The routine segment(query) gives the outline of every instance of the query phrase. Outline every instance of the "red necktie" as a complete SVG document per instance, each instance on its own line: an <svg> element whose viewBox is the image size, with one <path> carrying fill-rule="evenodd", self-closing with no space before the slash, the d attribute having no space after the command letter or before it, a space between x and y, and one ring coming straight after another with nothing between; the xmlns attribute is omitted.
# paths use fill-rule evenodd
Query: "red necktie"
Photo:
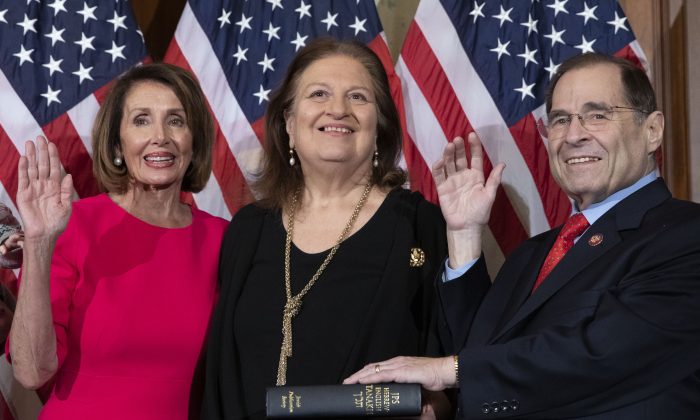
<svg viewBox="0 0 700 420"><path fill-rule="evenodd" d="M574 244L574 239L582 234L590 225L582 213L577 213L568 219L558 235L554 244L550 250L540 271L532 290L534 292L541 283L554 268Z"/></svg>

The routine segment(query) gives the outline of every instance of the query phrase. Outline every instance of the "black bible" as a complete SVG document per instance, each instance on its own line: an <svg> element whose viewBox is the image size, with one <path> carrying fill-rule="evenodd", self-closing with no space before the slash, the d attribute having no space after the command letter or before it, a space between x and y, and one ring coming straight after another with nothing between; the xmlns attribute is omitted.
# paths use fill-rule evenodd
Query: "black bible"
<svg viewBox="0 0 700 420"><path fill-rule="evenodd" d="M266 412L268 418L311 417L358 417L365 416L402 417L417 416L421 414L421 385L415 384L380 383L382 384L323 385L317 386L290 386L268 387L266 393Z"/></svg>

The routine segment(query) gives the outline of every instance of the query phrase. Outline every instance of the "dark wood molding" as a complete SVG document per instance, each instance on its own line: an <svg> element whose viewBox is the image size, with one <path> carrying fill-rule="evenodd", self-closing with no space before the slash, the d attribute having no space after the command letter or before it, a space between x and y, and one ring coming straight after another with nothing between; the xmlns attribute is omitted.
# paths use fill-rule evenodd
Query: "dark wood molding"
<svg viewBox="0 0 700 420"><path fill-rule="evenodd" d="M660 47L658 51L657 59L662 86L661 93L661 108L666 118L666 126L663 147L663 174L674 196L678 198L690 199L690 186L689 147L688 130L687 87L685 5L681 4L678 13L672 16L668 0L656 0L656 6L659 12L656 19L660 25L660 32L659 37L655 37Z"/></svg>

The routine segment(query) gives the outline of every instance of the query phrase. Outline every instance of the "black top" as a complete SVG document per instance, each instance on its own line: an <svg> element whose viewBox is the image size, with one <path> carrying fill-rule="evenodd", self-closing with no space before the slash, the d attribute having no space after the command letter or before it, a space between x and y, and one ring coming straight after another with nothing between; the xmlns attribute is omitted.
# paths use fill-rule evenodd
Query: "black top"
<svg viewBox="0 0 700 420"><path fill-rule="evenodd" d="M400 355L436 355L441 353L437 333L434 279L446 256L445 226L439 209L418 194L397 188L389 194L373 217L357 232L345 241L324 273L303 300L301 310L293 322L293 356L290 360L287 374L288 384L312 384L337 383L367 364ZM282 336L281 325L284 300L283 258L285 234L278 211L251 204L238 211L224 236L219 266L220 298L212 318L207 347L205 386L202 417L206 419L234 419L265 418L264 387L275 383ZM326 253L308 255L293 247L291 259L293 293L298 293L320 265ZM409 265L411 248L420 248L425 254L425 264L416 267Z"/></svg>
<svg viewBox="0 0 700 420"><path fill-rule="evenodd" d="M347 349L352 347L369 309L370 301L367 297L373 295L381 279L392 244L390 213L385 209L396 197L389 196L366 224L343 242L324 272L302 300L301 310L293 320L293 356L288 360L287 385L333 384L341 382ZM279 211L265 215L261 236L249 275L238 302L234 320L234 336L239 345L242 381L245 385L244 392L247 406L255 409L265 407L265 387L275 385L282 338L282 314L285 301L284 278L284 247L286 234ZM292 292L295 296L308 282L320 266L330 250L314 254L305 253L292 244L291 253L291 278ZM336 226L339 233L343 226Z"/></svg>

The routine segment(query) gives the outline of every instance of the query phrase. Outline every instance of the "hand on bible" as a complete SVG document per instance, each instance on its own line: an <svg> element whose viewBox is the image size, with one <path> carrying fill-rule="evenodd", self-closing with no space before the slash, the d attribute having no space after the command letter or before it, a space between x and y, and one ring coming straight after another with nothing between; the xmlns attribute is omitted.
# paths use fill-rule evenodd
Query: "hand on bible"
<svg viewBox="0 0 700 420"><path fill-rule="evenodd" d="M361 383L360 384L393 382L400 383L419 383L426 389L432 391L439 391L455 386L457 381L454 360L453 356L439 358L411 357L400 356L382 362L369 364L343 381L344 384Z"/></svg>

